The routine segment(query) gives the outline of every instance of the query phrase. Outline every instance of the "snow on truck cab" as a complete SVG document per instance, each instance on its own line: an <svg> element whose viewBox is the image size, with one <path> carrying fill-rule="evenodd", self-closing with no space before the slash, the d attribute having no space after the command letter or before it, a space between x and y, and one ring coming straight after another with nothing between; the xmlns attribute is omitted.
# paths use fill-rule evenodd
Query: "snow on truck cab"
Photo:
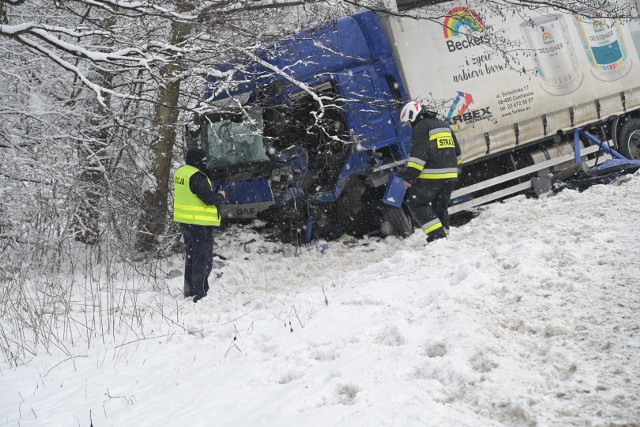
<svg viewBox="0 0 640 427"><path fill-rule="evenodd" d="M201 145L210 155L209 170L222 181L229 202L220 209L225 219L262 219L279 227L281 239L333 239L345 233L360 235L380 229L385 234L407 235L414 230L404 205L389 202L393 170L404 167L411 149L411 128L400 123L399 111L407 100L417 100L436 110L455 131L463 151L463 165L450 210L451 214L524 191L547 192L557 177L596 170L608 158L640 160L640 21L578 16L552 11L522 11L506 20L473 2L387 0L385 6L394 13L364 11L276 42L244 62L236 61L220 66L203 96L207 111L196 117ZM617 172L636 170L640 162L617 163ZM442 19L416 19L426 14Z"/></svg>

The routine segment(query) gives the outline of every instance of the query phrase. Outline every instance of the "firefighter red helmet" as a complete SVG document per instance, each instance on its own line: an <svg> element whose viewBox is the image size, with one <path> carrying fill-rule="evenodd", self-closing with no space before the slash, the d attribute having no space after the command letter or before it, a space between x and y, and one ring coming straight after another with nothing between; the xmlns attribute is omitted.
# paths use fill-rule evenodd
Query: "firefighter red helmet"
<svg viewBox="0 0 640 427"><path fill-rule="evenodd" d="M400 122L405 123L414 122L418 115L419 115L423 108L420 103L413 101L406 103L402 109L400 115Z"/></svg>

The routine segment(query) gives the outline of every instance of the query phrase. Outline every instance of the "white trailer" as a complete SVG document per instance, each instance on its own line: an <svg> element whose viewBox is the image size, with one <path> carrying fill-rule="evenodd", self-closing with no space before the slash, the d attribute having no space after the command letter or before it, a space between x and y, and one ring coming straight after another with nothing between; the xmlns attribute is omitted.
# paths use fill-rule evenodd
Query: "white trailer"
<svg viewBox="0 0 640 427"><path fill-rule="evenodd" d="M552 10L513 10L514 5L492 1L492 6L477 0L444 3L387 0L385 4L393 13L382 15L386 33L393 43L394 54L410 97L434 108L449 121L461 143L465 165L551 140L557 142L530 153L531 163L518 171L498 176L456 191L453 196L458 197L487 187L505 183L534 172L543 175L574 159L574 153L571 144L559 144L564 133L576 128L602 127L601 138L608 140L628 157L638 159L640 140L640 21L580 16ZM532 182L519 182L508 188L452 208L453 212L530 188ZM580 153L585 157L598 148L590 147ZM429 5L412 7L422 2Z"/></svg>

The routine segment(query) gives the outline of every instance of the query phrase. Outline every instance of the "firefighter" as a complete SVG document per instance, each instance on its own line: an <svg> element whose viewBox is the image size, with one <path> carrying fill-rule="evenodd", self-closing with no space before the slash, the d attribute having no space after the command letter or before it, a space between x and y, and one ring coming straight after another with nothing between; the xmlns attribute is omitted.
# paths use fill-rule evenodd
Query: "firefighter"
<svg viewBox="0 0 640 427"><path fill-rule="evenodd" d="M418 102L409 102L401 109L400 120L403 124L409 123L413 127L412 146L406 169L398 174L404 179L407 190L407 204L413 217L427 236L427 242L431 242L437 239L448 237L450 224L448 210L451 194L455 187L457 180L461 154L460 146L453 132L445 122L437 118L435 113L430 111Z"/></svg>
<svg viewBox="0 0 640 427"><path fill-rule="evenodd" d="M192 147L187 152L185 158L186 165L179 168L174 175L174 221L180 223L186 251L184 279L184 297L192 297L194 303L206 296L209 289L208 277L211 271L213 263L213 252L214 228L221 225L221 219L217 208L223 201L226 196L224 191L214 191L210 179L206 173L208 157L205 151L199 148Z"/></svg>

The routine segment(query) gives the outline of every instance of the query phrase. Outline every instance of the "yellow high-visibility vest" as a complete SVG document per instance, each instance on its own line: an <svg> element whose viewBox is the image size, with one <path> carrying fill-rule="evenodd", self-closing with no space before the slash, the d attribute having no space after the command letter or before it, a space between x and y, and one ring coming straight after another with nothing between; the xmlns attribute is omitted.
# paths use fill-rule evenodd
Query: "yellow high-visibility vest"
<svg viewBox="0 0 640 427"><path fill-rule="evenodd" d="M174 208L173 219L175 222L198 225L211 226L218 226L222 223L216 205L207 205L191 191L189 185L190 179L194 174L199 172L198 168L188 165L184 165L177 170L174 176ZM210 185L211 181L207 178Z"/></svg>

